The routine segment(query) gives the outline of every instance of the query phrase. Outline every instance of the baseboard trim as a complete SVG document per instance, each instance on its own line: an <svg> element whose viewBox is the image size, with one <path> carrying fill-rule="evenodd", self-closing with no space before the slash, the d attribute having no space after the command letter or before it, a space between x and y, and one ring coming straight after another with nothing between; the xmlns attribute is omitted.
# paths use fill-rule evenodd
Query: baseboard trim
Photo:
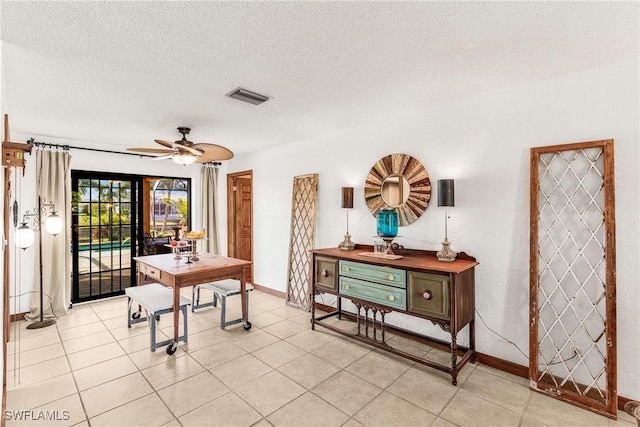
<svg viewBox="0 0 640 427"><path fill-rule="evenodd" d="M19 321L21 321L25 319L25 315L29 313L27 312L22 312L24 313L11 314L10 317L10 322Z"/></svg>
<svg viewBox="0 0 640 427"><path fill-rule="evenodd" d="M476 361L482 364L516 376L524 378L528 378L528 367L521 365L502 359L484 353L476 352Z"/></svg>
<svg viewBox="0 0 640 427"><path fill-rule="evenodd" d="M252 283L252 285L256 290L272 295L285 299L286 299L286 293L281 291L275 290L271 288L261 285L254 283Z"/></svg>
<svg viewBox="0 0 640 427"><path fill-rule="evenodd" d="M326 312L330 312L336 309L335 308L335 307L324 305L326 304L316 303L315 305L318 310Z"/></svg>

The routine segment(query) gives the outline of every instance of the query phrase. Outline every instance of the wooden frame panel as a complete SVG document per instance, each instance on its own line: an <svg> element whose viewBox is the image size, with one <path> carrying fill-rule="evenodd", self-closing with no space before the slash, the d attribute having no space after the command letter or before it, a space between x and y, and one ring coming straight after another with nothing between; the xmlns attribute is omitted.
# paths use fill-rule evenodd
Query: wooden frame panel
<svg viewBox="0 0 640 427"><path fill-rule="evenodd" d="M310 291L309 287L312 258L310 251L315 248L316 218L319 174L309 174L294 177L292 195L289 257L287 283L287 304L301 308L310 309Z"/></svg>
<svg viewBox="0 0 640 427"><path fill-rule="evenodd" d="M612 139L588 142L531 148L530 187L530 357L529 372L530 388L564 401L614 419L617 415L616 280L614 156Z"/></svg>

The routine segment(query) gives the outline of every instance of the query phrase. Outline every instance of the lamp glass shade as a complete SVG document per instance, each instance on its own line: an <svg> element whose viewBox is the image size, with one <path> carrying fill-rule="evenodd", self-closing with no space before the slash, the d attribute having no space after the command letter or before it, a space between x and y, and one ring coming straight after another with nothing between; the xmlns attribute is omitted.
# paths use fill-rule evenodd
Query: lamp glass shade
<svg viewBox="0 0 640 427"><path fill-rule="evenodd" d="M175 155L172 157L173 161L179 164L184 165L189 165L194 163L197 157L189 154L177 154L179 155Z"/></svg>
<svg viewBox="0 0 640 427"><path fill-rule="evenodd" d="M455 207L454 183L454 179L444 179L437 181L438 191L438 207Z"/></svg>
<svg viewBox="0 0 640 427"><path fill-rule="evenodd" d="M344 208L353 208L353 201L354 189L351 187L342 187L342 194L341 207Z"/></svg>
<svg viewBox="0 0 640 427"><path fill-rule="evenodd" d="M45 228L48 233L52 235L57 235L62 231L63 227L63 221L61 217L54 212L50 216L46 218L45 223Z"/></svg>
<svg viewBox="0 0 640 427"><path fill-rule="evenodd" d="M21 226L17 228L14 234L14 241L17 246L22 249L25 249L31 246L34 242L35 238L35 234L33 230L26 225L27 224L23 222Z"/></svg>

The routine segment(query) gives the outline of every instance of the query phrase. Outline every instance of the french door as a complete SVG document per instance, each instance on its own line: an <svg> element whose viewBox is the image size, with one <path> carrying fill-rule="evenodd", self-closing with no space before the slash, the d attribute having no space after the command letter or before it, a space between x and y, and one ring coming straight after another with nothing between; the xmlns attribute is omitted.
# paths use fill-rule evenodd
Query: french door
<svg viewBox="0 0 640 427"><path fill-rule="evenodd" d="M72 302L77 303L122 294L126 288L136 284L134 256L138 253L139 230L138 223L141 213L141 177L136 176L85 171L72 171L73 211L72 220L73 230L72 234L73 296Z"/></svg>

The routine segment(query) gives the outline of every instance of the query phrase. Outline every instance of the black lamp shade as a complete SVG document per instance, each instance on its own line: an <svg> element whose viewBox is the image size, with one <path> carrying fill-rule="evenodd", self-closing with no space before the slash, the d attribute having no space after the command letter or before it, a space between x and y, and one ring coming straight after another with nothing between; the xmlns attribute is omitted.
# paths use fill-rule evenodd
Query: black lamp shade
<svg viewBox="0 0 640 427"><path fill-rule="evenodd" d="M341 207L344 208L353 208L353 199L354 189L351 187L342 187L342 198Z"/></svg>
<svg viewBox="0 0 640 427"><path fill-rule="evenodd" d="M438 191L438 207L451 207L455 206L454 191L454 179L445 179L437 181Z"/></svg>

